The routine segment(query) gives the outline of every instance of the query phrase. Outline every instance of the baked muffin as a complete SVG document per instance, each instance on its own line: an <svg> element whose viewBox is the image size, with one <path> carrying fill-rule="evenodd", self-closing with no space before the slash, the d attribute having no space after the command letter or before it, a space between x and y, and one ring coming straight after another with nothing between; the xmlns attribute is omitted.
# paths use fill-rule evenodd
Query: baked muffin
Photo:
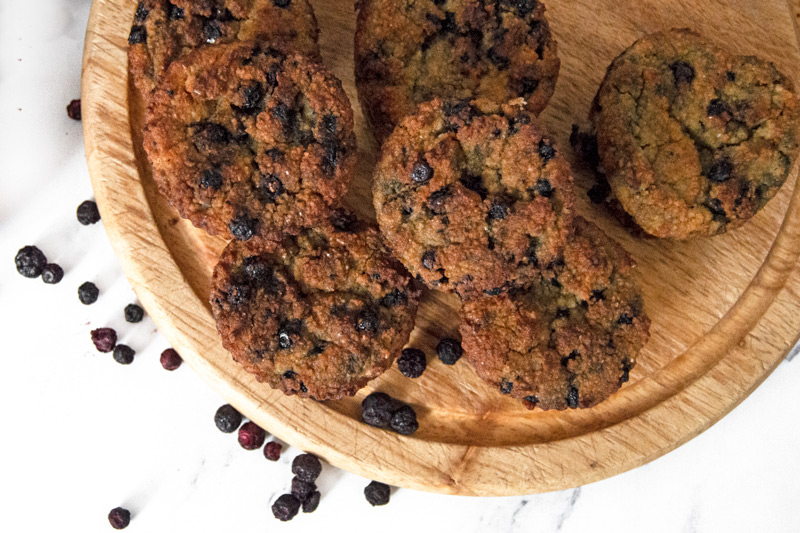
<svg viewBox="0 0 800 533"><path fill-rule="evenodd" d="M328 219L280 242L256 240L246 242L231 241L214 270L210 302L223 344L240 364L259 380L286 393L323 400L352 395L369 381L383 373L400 353L413 329L419 293L407 271L391 257L377 230L342 210L334 210Z"/></svg>
<svg viewBox="0 0 800 533"><path fill-rule="evenodd" d="M346 191L355 169L356 148L352 109L340 82L324 66L303 56L265 44L247 42L200 48L172 64L151 95L145 116L144 147L153 166L153 176L160 190L181 215L211 233L247 240L254 237L278 238L285 233L295 234L303 227L312 226L325 217L329 209Z"/></svg>
<svg viewBox="0 0 800 533"><path fill-rule="evenodd" d="M373 183L373 197L379 225L395 253L411 272L433 289L457 293L462 299L482 294L500 294L514 282L532 278L560 255L572 222L574 198L572 175L568 165L551 138L519 101L501 105L488 101L445 101L437 99L420 106L417 113L404 119L383 145Z"/></svg>
<svg viewBox="0 0 800 533"><path fill-rule="evenodd" d="M460 329L465 357L481 377L499 391L521 401L527 408L558 409L591 407L611 396L628 378L638 353L648 340L650 322L644 311L642 292L632 276L634 262L626 252L594 225L578 217L561 259L546 269L539 279L523 286L516 286L500 296L485 296L463 303Z"/></svg>
<svg viewBox="0 0 800 533"><path fill-rule="evenodd" d="M486 98L502 103L520 97L525 98L525 108L535 115L541 112L553 94L560 64L555 41L551 34L543 3L536 0L359 0L355 42L356 82L364 113L372 125L377 139L381 143L403 117L412 113L419 104L437 97L445 99L465 99Z"/></svg>
<svg viewBox="0 0 800 533"><path fill-rule="evenodd" d="M731 55L690 30L672 30L643 37L621 54L610 66L596 98L590 118L596 131L600 166L613 194L612 203L617 203L645 233L658 237L681 239L720 234L741 225L755 215L778 191L786 179L797 157L800 138L800 113L792 82L779 72L773 64L755 57Z"/></svg>
<svg viewBox="0 0 800 533"><path fill-rule="evenodd" d="M129 58L130 72L134 83L144 97L151 92L160 77L164 74L171 63L201 46L248 40L257 40L291 47L300 53L319 59L317 22L308 0L141 0L137 6L129 38Z"/></svg>

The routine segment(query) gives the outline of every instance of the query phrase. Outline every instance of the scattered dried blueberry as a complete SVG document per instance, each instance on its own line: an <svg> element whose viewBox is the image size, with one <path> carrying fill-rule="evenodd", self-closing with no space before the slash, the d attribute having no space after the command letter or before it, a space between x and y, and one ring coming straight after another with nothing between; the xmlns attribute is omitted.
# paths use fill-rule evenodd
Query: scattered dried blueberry
<svg viewBox="0 0 800 533"><path fill-rule="evenodd" d="M264 448L264 452L265 458L271 461L278 461L280 457L282 446L281 444L275 441L271 441L266 444Z"/></svg>
<svg viewBox="0 0 800 533"><path fill-rule="evenodd" d="M108 519L111 526L115 529L120 530L125 528L129 525L131 517L130 511L121 507L118 507L111 510L108 515Z"/></svg>
<svg viewBox="0 0 800 533"><path fill-rule="evenodd" d="M411 173L411 178L414 183L421 184L427 182L433 177L434 172L433 170L424 158L421 157L415 164Z"/></svg>
<svg viewBox="0 0 800 533"><path fill-rule="evenodd" d="M320 502L321 494L318 490L312 492L302 504L302 509L304 513L310 513L314 512L317 508Z"/></svg>
<svg viewBox="0 0 800 533"><path fill-rule="evenodd" d="M400 434L408 436L416 432L419 426L416 417L416 413L412 407L408 405L404 405L394 412L391 418L390 425L391 429Z"/></svg>
<svg viewBox="0 0 800 533"><path fill-rule="evenodd" d="M134 359L135 351L128 346L123 344L119 344L114 348L113 355L114 360L120 364L125 365L131 364Z"/></svg>
<svg viewBox="0 0 800 533"><path fill-rule="evenodd" d="M364 490L364 494L367 501L373 506L379 506L388 504L390 499L390 488L388 485L375 481L371 481Z"/></svg>
<svg viewBox="0 0 800 533"><path fill-rule="evenodd" d="M113 351L116 345L117 337L116 331L111 328L99 328L91 331L91 339L96 348L99 352L106 353Z"/></svg>
<svg viewBox="0 0 800 533"><path fill-rule="evenodd" d="M292 472L301 480L309 482L314 482L320 474L322 466L318 458L311 454L305 454L296 456L292 463Z"/></svg>
<svg viewBox="0 0 800 533"><path fill-rule="evenodd" d="M362 402L362 420L369 425L376 427L383 428L388 427L392 417L393 412L396 408L396 402L387 394L380 392L374 392L366 397Z"/></svg>
<svg viewBox="0 0 800 533"><path fill-rule="evenodd" d="M41 274L43 282L47 284L57 284L63 279L64 273L63 269L59 265L54 263L50 263L45 266Z"/></svg>
<svg viewBox="0 0 800 533"><path fill-rule="evenodd" d="M86 305L90 305L96 302L99 295L99 291L95 284L91 282L84 282L78 289L78 293L79 299L82 303Z"/></svg>
<svg viewBox="0 0 800 533"><path fill-rule="evenodd" d="M436 351L438 356L442 363L449 365L453 365L460 359L463 354L463 350L459 341L453 338L444 338L437 344Z"/></svg>
<svg viewBox="0 0 800 533"><path fill-rule="evenodd" d="M175 370L180 367L182 363L182 359L178 352L171 348L168 348L162 352L160 358L160 362L162 366L165 370L171 371Z"/></svg>
<svg viewBox="0 0 800 533"><path fill-rule="evenodd" d="M317 488L315 483L302 480L296 476L291 480L291 493L303 503Z"/></svg>
<svg viewBox="0 0 800 533"><path fill-rule="evenodd" d="M401 357L397 360L398 368L403 375L409 378L417 378L421 376L426 368L426 357L424 351L414 348L407 348L402 351Z"/></svg>
<svg viewBox="0 0 800 533"><path fill-rule="evenodd" d="M689 64L682 61L677 61L670 66L673 73L674 81L675 85L678 85L682 83L691 84L695 77L695 69Z"/></svg>
<svg viewBox="0 0 800 533"><path fill-rule="evenodd" d="M239 427L238 438L239 443L244 449L253 450L260 448L264 443L266 436L266 431L253 422L248 422Z"/></svg>
<svg viewBox="0 0 800 533"><path fill-rule="evenodd" d="M34 246L25 246L19 250L15 257L15 263L18 273L27 278L36 278L41 275L47 263L47 259L41 250Z"/></svg>
<svg viewBox="0 0 800 533"><path fill-rule="evenodd" d="M283 494L272 504L272 510L274 517L282 521L288 521L295 517L300 509L301 503L296 497L291 494Z"/></svg>
<svg viewBox="0 0 800 533"><path fill-rule="evenodd" d="M144 314L144 310L141 306L134 304L130 304L125 307L124 312L125 318L127 322L132 323L136 323L140 322L143 318Z"/></svg>
<svg viewBox="0 0 800 533"><path fill-rule="evenodd" d="M214 419L216 425L219 430L225 433L232 433L238 429L242 422L242 415L232 406L228 404L225 404L216 411Z"/></svg>
<svg viewBox="0 0 800 533"><path fill-rule="evenodd" d="M73 99L66 108L68 117L73 120L80 121L82 117L81 110L81 99Z"/></svg>
<svg viewBox="0 0 800 533"><path fill-rule="evenodd" d="M97 223L101 219L96 202L90 200L86 200L79 205L76 212L78 221L83 225L89 225Z"/></svg>

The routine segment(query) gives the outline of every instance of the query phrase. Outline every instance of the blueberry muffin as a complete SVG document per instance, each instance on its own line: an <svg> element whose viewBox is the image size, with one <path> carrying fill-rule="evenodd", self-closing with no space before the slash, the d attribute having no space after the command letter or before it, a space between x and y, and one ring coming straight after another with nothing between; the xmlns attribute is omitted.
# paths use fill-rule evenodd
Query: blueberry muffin
<svg viewBox="0 0 800 533"><path fill-rule="evenodd" d="M752 217L776 194L786 179L797 157L800 138L798 102L791 82L770 63L755 57L731 55L690 30L673 30L647 36L636 42L612 63L598 92L591 116L596 133L601 168L613 193L612 202L619 205L643 231L652 236L679 239L716 235L739 226Z"/></svg>
<svg viewBox="0 0 800 533"><path fill-rule="evenodd" d="M519 101L501 105L488 101L445 101L437 99L420 106L417 113L404 119L383 145L373 183L373 199L380 227L397 256L411 272L433 289L456 293L462 298L504 292L513 281L529 279L559 256L571 227L574 199L572 176L568 164L548 135Z"/></svg>
<svg viewBox="0 0 800 533"><path fill-rule="evenodd" d="M285 233L296 234L303 226L312 226L325 216L330 206L345 193L354 172L356 151L352 109L340 82L323 66L300 55L263 44L247 42L200 48L172 64L151 95L145 117L144 147L153 166L153 176L160 190L181 215L211 233L247 240L253 237L276 238Z"/></svg>
<svg viewBox="0 0 800 533"><path fill-rule="evenodd" d="M560 64L542 2L535 0L359 0L355 44L356 82L364 113L372 125L377 139L381 143L403 117L414 112L417 105L434 98L461 99L487 98L501 103L520 97L524 98L526 109L535 115L541 112L553 94Z"/></svg>
<svg viewBox="0 0 800 533"><path fill-rule="evenodd" d="M644 312L641 290L632 277L634 262L623 249L592 224L576 217L574 230L565 248L561 259L548 267L539 279L524 286L515 287L500 296L485 296L463 303L460 329L465 357L475 369L478 375L502 393L519 400L529 409L536 407L546 410L591 407L606 399L628 380L637 355L648 339L650 322Z"/></svg>
<svg viewBox="0 0 800 533"><path fill-rule="evenodd" d="M391 257L377 230L342 210L334 210L328 219L280 242L261 240L231 241L214 270L210 302L223 344L240 364L259 380L286 393L323 400L352 395L369 381L383 373L400 353L413 328L419 295L413 280L401 264Z"/></svg>
<svg viewBox="0 0 800 533"><path fill-rule="evenodd" d="M129 61L130 71L134 84L145 97L150 92L172 62L184 56L200 46L248 40L257 40L268 43L275 42L290 46L298 52L319 59L317 22L308 0L141 0L137 6L129 38Z"/></svg>

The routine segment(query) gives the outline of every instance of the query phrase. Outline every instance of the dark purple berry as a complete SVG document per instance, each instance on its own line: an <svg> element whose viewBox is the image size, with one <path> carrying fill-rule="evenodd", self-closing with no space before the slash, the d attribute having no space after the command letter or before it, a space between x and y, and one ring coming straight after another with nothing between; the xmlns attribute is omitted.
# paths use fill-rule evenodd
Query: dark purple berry
<svg viewBox="0 0 800 533"><path fill-rule="evenodd" d="M716 98L712 99L707 108L707 112L708 116L713 117L720 116L725 113L730 113L730 107L721 99Z"/></svg>
<svg viewBox="0 0 800 533"><path fill-rule="evenodd" d="M444 338L437 344L436 351L438 356L442 363L449 365L453 365L463 356L463 350L459 341L453 338Z"/></svg>
<svg viewBox="0 0 800 533"><path fill-rule="evenodd" d="M365 309L357 316L356 328L361 331L372 333L377 333L380 326L380 321L377 313L371 309Z"/></svg>
<svg viewBox="0 0 800 533"><path fill-rule="evenodd" d="M374 392L366 397L362 402L362 420L369 425L376 427L383 428L388 427L392 417L393 412L396 408L396 402L387 394L380 392Z"/></svg>
<svg viewBox="0 0 800 533"><path fill-rule="evenodd" d="M66 108L68 117L79 122L82 118L81 107L81 99L73 99Z"/></svg>
<svg viewBox="0 0 800 533"><path fill-rule="evenodd" d="M552 197L554 189L548 179L543 178L539 178L534 186L534 191L538 194L543 197L548 198Z"/></svg>
<svg viewBox="0 0 800 533"><path fill-rule="evenodd" d="M266 431L253 422L252 421L244 424L239 428L238 437L238 442L244 449L253 450L260 448L264 443L266 436Z"/></svg>
<svg viewBox="0 0 800 533"><path fill-rule="evenodd" d="M397 305L405 304L407 301L406 295L398 289L394 289L394 290L384 296L381 300L379 305L386 307L393 307Z"/></svg>
<svg viewBox="0 0 800 533"><path fill-rule="evenodd" d="M242 422L242 415L232 406L228 404L225 404L216 411L214 418L215 423L218 429L224 433L233 433L238 429Z"/></svg>
<svg viewBox="0 0 800 533"><path fill-rule="evenodd" d="M136 304L128 304L124 309L124 315L127 322L132 323L136 323L141 322L144 316L144 311L142 307Z"/></svg>
<svg viewBox="0 0 800 533"><path fill-rule="evenodd" d="M76 213L78 221L83 225L89 225L97 223L101 219L96 202L90 200L86 200L79 205Z"/></svg>
<svg viewBox="0 0 800 533"><path fill-rule="evenodd" d="M708 175L708 179L716 183L722 183L729 180L732 176L734 168L731 162L726 158L722 158L714 163L709 171Z"/></svg>
<svg viewBox="0 0 800 533"><path fill-rule="evenodd" d="M281 8L285 8L289 6L291 2L291 0L273 0L274 5Z"/></svg>
<svg viewBox="0 0 800 533"><path fill-rule="evenodd" d="M143 1L140 1L137 6L137 9L135 13L134 22L139 23L144 22L149 14L149 10L145 5Z"/></svg>
<svg viewBox="0 0 800 533"><path fill-rule="evenodd" d="M353 214L343 209L336 209L330 215L329 220L334 229L339 232L350 233L358 233L361 229L362 226L358 218Z"/></svg>
<svg viewBox="0 0 800 533"><path fill-rule="evenodd" d="M47 284L57 284L63 279L64 273L63 269L57 264L52 263L45 265L41 275L43 282Z"/></svg>
<svg viewBox="0 0 800 533"><path fill-rule="evenodd" d="M314 512L317 508L320 502L321 494L318 490L314 490L302 504L302 509L304 513L310 513Z"/></svg>
<svg viewBox="0 0 800 533"><path fill-rule="evenodd" d="M500 385L500 392L503 394L509 394L512 392L513 388L513 382L503 379Z"/></svg>
<svg viewBox="0 0 800 533"><path fill-rule="evenodd" d="M78 292L79 300L85 305L90 305L96 302L98 298L99 294L99 290L94 283L90 282L85 282L78 288Z"/></svg>
<svg viewBox="0 0 800 533"><path fill-rule="evenodd" d="M15 257L15 263L18 273L27 278L36 278L41 275L47 263L47 259L41 250L34 246L25 246L19 250Z"/></svg>
<svg viewBox="0 0 800 533"><path fill-rule="evenodd" d="M371 481L364 490L364 494L367 501L373 506L379 506L388 504L390 499L390 488L388 485L375 481Z"/></svg>
<svg viewBox="0 0 800 533"><path fill-rule="evenodd" d="M266 203L275 203L275 200L285 192L284 186L281 180L277 176L270 174L262 177L259 187L256 189L260 199Z"/></svg>
<svg viewBox="0 0 800 533"><path fill-rule="evenodd" d="M222 186L224 181L224 177L219 169L207 169L202 172L199 184L201 188L206 189L219 190Z"/></svg>
<svg viewBox="0 0 800 533"><path fill-rule="evenodd" d="M670 67L673 73L674 81L675 85L679 85L682 83L691 84L695 77L695 69L689 64L683 61L679 61L672 64Z"/></svg>
<svg viewBox="0 0 800 533"><path fill-rule="evenodd" d="M169 20L180 20L184 18L185 14L184 9L177 6L173 4L169 4L169 9L167 15Z"/></svg>
<svg viewBox="0 0 800 533"><path fill-rule="evenodd" d="M128 365L132 363L134 359L135 351L128 346L123 344L119 344L114 348L113 352L113 356L114 360L120 364L124 365Z"/></svg>
<svg viewBox="0 0 800 533"><path fill-rule="evenodd" d="M257 219L251 218L243 215L233 219L229 225L229 229L232 235L237 239L243 241L247 241L255 235L258 221Z"/></svg>
<svg viewBox="0 0 800 533"><path fill-rule="evenodd" d="M108 519L111 526L115 529L119 530L124 529L129 525L131 517L130 511L121 507L118 507L111 510L108 515Z"/></svg>
<svg viewBox="0 0 800 533"><path fill-rule="evenodd" d="M203 37L206 43L211 44L215 43L222 35L222 32L217 22L212 20L205 20L202 27Z"/></svg>
<svg viewBox="0 0 800 533"><path fill-rule="evenodd" d="M509 207L502 201L498 200L491 207L488 213L489 218L495 220L500 220L504 219L507 215Z"/></svg>
<svg viewBox="0 0 800 533"><path fill-rule="evenodd" d="M292 463L292 472L300 479L307 482L314 482L321 473L322 466L318 458L311 454L305 454L296 456Z"/></svg>
<svg viewBox="0 0 800 533"><path fill-rule="evenodd" d="M402 435L410 435L417 431L418 425L416 413L412 407L408 405L404 405L393 413L390 422L390 428L394 431Z"/></svg>
<svg viewBox="0 0 800 533"><path fill-rule="evenodd" d="M401 355L397 362L398 368L405 377L412 378L417 378L422 375L426 368L426 355L422 350L414 348L407 348L403 350Z"/></svg>
<svg viewBox="0 0 800 533"><path fill-rule="evenodd" d="M111 328L99 328L91 331L91 339L96 348L99 352L106 353L113 351L116 345L117 337L116 331Z"/></svg>
<svg viewBox="0 0 800 533"><path fill-rule="evenodd" d="M128 41L129 45L134 45L138 44L145 43L147 39L147 32L145 27L141 25L134 25L131 30Z"/></svg>
<svg viewBox="0 0 800 533"><path fill-rule="evenodd" d="M271 441L266 444L264 448L264 452L265 458L271 461L278 461L280 457L282 448L281 444L275 441Z"/></svg>
<svg viewBox="0 0 800 533"><path fill-rule="evenodd" d="M436 260L436 254L434 250L429 250L424 252L422 256L422 261L423 267L429 270L433 270L435 266Z"/></svg>
<svg viewBox="0 0 800 533"><path fill-rule="evenodd" d="M317 488L315 483L302 480L296 476L291 480L291 492L299 501L304 502Z"/></svg>
<svg viewBox="0 0 800 533"><path fill-rule="evenodd" d="M418 184L424 183L432 179L434 172L432 168L421 156L420 159L415 163L411 173L411 177L412 181Z"/></svg>
<svg viewBox="0 0 800 533"><path fill-rule="evenodd" d="M566 402L568 407L574 409L578 407L579 403L579 392L577 388L573 386L571 386L568 391L566 398Z"/></svg>
<svg viewBox="0 0 800 533"><path fill-rule="evenodd" d="M296 497L291 494L283 494L272 504L272 510L274 517L282 521L288 521L294 518L300 510L301 502Z"/></svg>
<svg viewBox="0 0 800 533"><path fill-rule="evenodd" d="M538 150L539 154L543 161L544 165L556 155L556 151L552 145L548 144L545 140L541 140L538 146Z"/></svg>
<svg viewBox="0 0 800 533"><path fill-rule="evenodd" d="M161 365L164 369L169 371L173 371L180 367L182 363L182 359L178 352L171 348L168 348L161 353L160 360Z"/></svg>

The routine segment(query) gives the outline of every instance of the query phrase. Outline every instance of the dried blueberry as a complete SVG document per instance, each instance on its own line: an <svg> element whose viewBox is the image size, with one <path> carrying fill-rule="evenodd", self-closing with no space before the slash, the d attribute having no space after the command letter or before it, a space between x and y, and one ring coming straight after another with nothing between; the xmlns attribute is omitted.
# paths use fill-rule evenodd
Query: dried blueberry
<svg viewBox="0 0 800 533"><path fill-rule="evenodd" d="M99 290L94 283L87 281L81 285L78 289L78 293L79 299L82 303L86 305L90 305L96 302L98 298L99 294Z"/></svg>
<svg viewBox="0 0 800 533"><path fill-rule="evenodd" d="M491 207L488 214L489 218L495 220L502 220L507 216L508 212L508 207L504 201L500 200L496 200Z"/></svg>
<svg viewBox="0 0 800 533"><path fill-rule="evenodd" d="M412 407L408 405L404 405L393 413L389 425L392 430L402 435L410 435L417 431L418 425L416 413Z"/></svg>
<svg viewBox="0 0 800 533"><path fill-rule="evenodd" d="M691 65L683 61L678 61L669 66L673 73L674 83L677 85L684 83L691 84L695 77L695 70Z"/></svg>
<svg viewBox="0 0 800 533"><path fill-rule="evenodd" d="M291 480L291 493L302 502L306 500L312 492L313 492L317 489L316 485L312 482L305 481L296 476Z"/></svg>
<svg viewBox="0 0 800 533"><path fill-rule="evenodd" d="M76 214L79 222L83 225L89 225L94 224L100 220L100 214L96 202L89 200L83 202L78 206Z"/></svg>
<svg viewBox="0 0 800 533"><path fill-rule="evenodd" d="M239 428L238 437L238 441L242 448L249 450L259 449L264 442L266 437L266 431L253 422L251 421L245 423Z"/></svg>
<svg viewBox="0 0 800 533"><path fill-rule="evenodd" d="M535 10L538 4L537 0L516 0L512 2L514 4L517 14L521 17L525 17Z"/></svg>
<svg viewBox="0 0 800 533"><path fill-rule="evenodd" d="M247 241L255 235L258 223L257 219L248 217L245 215L240 215L231 221L229 225L229 229L232 235L237 239L243 241Z"/></svg>
<svg viewBox="0 0 800 533"><path fill-rule="evenodd" d="M380 301L380 305L386 307L393 307L399 305L405 304L407 301L407 297L400 289L395 289L385 295Z"/></svg>
<svg viewBox="0 0 800 533"><path fill-rule="evenodd" d="M228 303L232 306L239 306L244 304L248 301L250 294L250 287L243 285L234 285L229 288L227 295L227 299Z"/></svg>
<svg viewBox="0 0 800 533"><path fill-rule="evenodd" d="M301 334L303 329L303 321L300 319L290 319L282 322L279 327L278 336L279 347L282 349L290 349L294 344L294 339L292 338Z"/></svg>
<svg viewBox="0 0 800 533"><path fill-rule="evenodd" d="M134 18L134 22L139 23L145 21L149 13L149 11L146 7L143 1L140 1L137 6Z"/></svg>
<svg viewBox="0 0 800 533"><path fill-rule="evenodd" d="M113 359L118 363L124 365L128 365L132 363L135 355L135 351L128 346L123 344L119 344L114 347L113 353Z"/></svg>
<svg viewBox="0 0 800 533"><path fill-rule="evenodd" d="M631 325L633 323L633 319L628 313L624 313L619 316L617 322L619 324Z"/></svg>
<svg viewBox="0 0 800 533"><path fill-rule="evenodd" d="M214 418L215 424L219 430L225 433L233 433L238 429L242 422L242 415L232 406L228 404L225 404L216 411Z"/></svg>
<svg viewBox="0 0 800 533"><path fill-rule="evenodd" d="M90 334L93 343L99 352L106 353L113 351L117 340L117 335L115 330L111 328L97 328L99 329L92 330Z"/></svg>
<svg viewBox="0 0 800 533"><path fill-rule="evenodd" d="M362 226L358 218L353 214L343 209L336 209L332 211L329 219L334 229L341 232L348 233L356 233L361 230Z"/></svg>
<svg viewBox="0 0 800 533"><path fill-rule="evenodd" d="M422 266L428 270L432 270L435 268L436 258L436 254L434 250L429 250L424 252L422 256Z"/></svg>
<svg viewBox="0 0 800 533"><path fill-rule="evenodd" d="M538 147L538 152L543 161L543 165L546 165L548 161L555 157L556 151L554 147L550 144L549 144L544 140L540 140Z"/></svg>
<svg viewBox="0 0 800 533"><path fill-rule="evenodd" d="M130 511L121 507L116 507L109 512L108 516L108 520L111 526L115 529L119 530L124 529L129 525L131 517Z"/></svg>
<svg viewBox="0 0 800 533"><path fill-rule="evenodd" d="M209 169L203 171L199 183L201 188L208 189L218 190L222 187L224 180L222 172L218 169Z"/></svg>
<svg viewBox="0 0 800 533"><path fill-rule="evenodd" d="M275 441L270 441L265 445L264 450L264 454L266 459L272 461L278 461L280 457L282 448L281 444Z"/></svg>
<svg viewBox="0 0 800 533"><path fill-rule="evenodd" d="M262 177L260 184L257 190L260 198L265 202L272 203L286 191L281 180L277 176L270 174Z"/></svg>
<svg viewBox="0 0 800 533"><path fill-rule="evenodd" d="M134 304L128 304L124 309L125 320L130 323L137 323L142 321L144 316L144 311L142 307L138 305Z"/></svg>
<svg viewBox="0 0 800 533"><path fill-rule="evenodd" d="M305 453L295 457L292 463L292 473L296 475L301 480L312 483L319 477L322 467L321 463L317 457L311 454Z"/></svg>
<svg viewBox="0 0 800 533"><path fill-rule="evenodd" d="M171 348L168 348L161 353L160 358L160 362L163 368L169 371L173 371L180 367L182 363L182 359L178 352Z"/></svg>
<svg viewBox="0 0 800 533"><path fill-rule="evenodd" d="M437 190L430 194L427 199L427 206L432 213L436 215L441 215L446 212L445 207L446 201L451 195L450 187L444 187Z"/></svg>
<svg viewBox="0 0 800 533"><path fill-rule="evenodd" d="M283 494L275 501L271 507L274 517L282 521L288 521L294 518L300 510L301 502L296 497L291 494Z"/></svg>
<svg viewBox="0 0 800 533"><path fill-rule="evenodd" d="M434 171L424 158L420 157L416 163L415 163L411 173L411 177L412 181L418 184L426 183L428 181L433 178Z"/></svg>
<svg viewBox="0 0 800 533"><path fill-rule="evenodd" d="M222 35L221 29L216 21L210 20L205 20L202 27L203 37L206 43L211 44L215 43Z"/></svg>
<svg viewBox="0 0 800 533"><path fill-rule="evenodd" d="M513 382L504 379L501 383L499 389L500 387L500 392L503 394L509 394L512 392L513 388Z"/></svg>
<svg viewBox="0 0 800 533"><path fill-rule="evenodd" d="M379 316L373 309L364 309L358 315L356 323L356 330L373 333L377 333L379 329Z"/></svg>
<svg viewBox="0 0 800 533"><path fill-rule="evenodd" d="M463 356L463 350L459 341L453 338L444 338L439 341L436 348L437 354L442 363L449 365L453 365Z"/></svg>
<svg viewBox="0 0 800 533"><path fill-rule="evenodd" d="M167 16L169 20L180 20L184 18L185 14L184 9L170 3L168 9Z"/></svg>
<svg viewBox="0 0 800 533"><path fill-rule="evenodd" d="M397 406L397 402L388 395L381 392L374 392L367 396L362 402L362 420L369 425L376 427L383 428L387 427L391 420L393 412Z"/></svg>
<svg viewBox="0 0 800 533"><path fill-rule="evenodd" d="M128 41L129 45L134 45L138 44L145 43L147 39L147 32L145 27L140 25L133 26L129 35Z"/></svg>
<svg viewBox="0 0 800 533"><path fill-rule="evenodd" d="M34 246L25 246L18 251L15 257L15 263L18 273L27 278L36 278L41 275L47 263L46 257L40 249Z"/></svg>
<svg viewBox="0 0 800 533"><path fill-rule="evenodd" d="M713 117L720 116L725 113L730 113L730 108L727 103L720 99L716 98L712 99L707 108L707 112L708 116Z"/></svg>
<svg viewBox="0 0 800 533"><path fill-rule="evenodd" d="M82 120L81 99L74 99L70 101L67 107L67 114L69 118L78 121Z"/></svg>
<svg viewBox="0 0 800 533"><path fill-rule="evenodd" d="M548 198L552 197L554 190L551 184L548 179L543 178L539 178L533 188L533 191L543 197Z"/></svg>
<svg viewBox="0 0 800 533"><path fill-rule="evenodd" d="M403 375L409 378L417 378L421 376L425 370L427 362L425 354L423 351L415 348L405 348L397 362L398 368Z"/></svg>
<svg viewBox="0 0 800 533"><path fill-rule="evenodd" d="M246 86L241 90L242 105L238 107L239 110L249 114L251 114L260 110L262 106L261 105L265 95L265 89L258 83L253 83Z"/></svg>
<svg viewBox="0 0 800 533"><path fill-rule="evenodd" d="M568 407L574 409L578 407L579 403L579 393L578 388L574 386L570 386L568 393L566 397L566 402Z"/></svg>
<svg viewBox="0 0 800 533"><path fill-rule="evenodd" d="M291 2L291 0L273 0L274 5L280 8L285 8L289 6Z"/></svg>
<svg viewBox="0 0 800 533"><path fill-rule="evenodd" d="M47 284L57 284L63 279L64 273L63 269L58 264L50 263L45 266L41 274L43 282Z"/></svg>
<svg viewBox="0 0 800 533"><path fill-rule="evenodd" d="M371 481L364 490L364 494L367 501L373 506L380 506L388 504L390 499L390 488L388 485L375 481Z"/></svg>
<svg viewBox="0 0 800 533"><path fill-rule="evenodd" d="M320 502L321 494L317 489L310 494L302 504L302 509L304 513L309 513L314 512L317 508Z"/></svg>
<svg viewBox="0 0 800 533"><path fill-rule="evenodd" d="M708 179L716 183L723 183L731 178L734 170L733 165L727 158L721 158L714 163L710 169L708 175Z"/></svg>

